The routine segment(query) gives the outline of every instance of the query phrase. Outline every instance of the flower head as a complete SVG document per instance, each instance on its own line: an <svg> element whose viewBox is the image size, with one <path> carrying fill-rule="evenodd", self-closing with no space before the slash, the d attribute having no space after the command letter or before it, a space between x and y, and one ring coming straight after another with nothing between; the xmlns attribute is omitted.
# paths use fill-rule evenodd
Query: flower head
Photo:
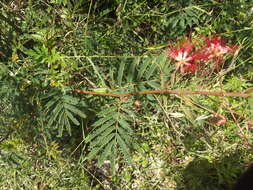
<svg viewBox="0 0 253 190"><path fill-rule="evenodd" d="M193 57L190 54L192 50L194 47L195 46L189 43L185 42L182 46L183 47L170 47L169 50L169 56L173 59L177 61L178 63L183 64L187 64L193 61Z"/></svg>
<svg viewBox="0 0 253 190"><path fill-rule="evenodd" d="M194 73L199 69L201 68L199 64L196 62L201 62L206 61L208 64L210 60L214 64L210 67L214 69L212 70L217 70L219 69L221 64L219 64L224 62L223 57L225 54L229 54L234 52L239 47L237 46L233 46L227 45L222 41L220 36L214 35L216 36L206 37L204 39L203 44L199 46L197 40L196 42L192 42L192 41L188 39L184 41L185 42L180 45L176 46L170 46L168 49L168 56L176 61L176 71L180 71L182 73L189 72Z"/></svg>
<svg viewBox="0 0 253 190"><path fill-rule="evenodd" d="M231 53L235 51L238 47L239 46L229 46L224 43L221 39L222 38L218 36L214 36L210 38L208 38L205 40L206 46L204 48L205 53L208 57L208 59L216 58L220 58L225 54Z"/></svg>
<svg viewBox="0 0 253 190"><path fill-rule="evenodd" d="M187 41L185 41L181 46L173 47L169 47L169 57L170 57L176 61L176 69L180 69L181 72L195 72L197 67L195 66L197 65L193 64L198 57L199 56L195 53L192 53L192 49L193 50L195 46L191 42Z"/></svg>

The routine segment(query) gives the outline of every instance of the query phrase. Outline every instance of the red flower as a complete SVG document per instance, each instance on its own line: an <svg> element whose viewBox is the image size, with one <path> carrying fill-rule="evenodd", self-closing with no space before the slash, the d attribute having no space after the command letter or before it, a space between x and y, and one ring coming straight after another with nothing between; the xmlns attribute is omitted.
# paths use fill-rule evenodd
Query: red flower
<svg viewBox="0 0 253 190"><path fill-rule="evenodd" d="M194 73L199 68L196 62L199 61L199 62L204 61L212 60L214 62L213 69L219 69L220 65L223 61L223 56L226 54L233 53L237 48L238 50L238 46L230 46L225 44L221 39L221 37L216 35L211 37L205 38L204 43L205 44L196 49L194 43L187 39L184 43L179 46L169 47L169 49L168 53L169 57L175 60L176 62L176 71L180 70L181 73L189 72Z"/></svg>
<svg viewBox="0 0 253 190"><path fill-rule="evenodd" d="M181 64L185 64L189 63L193 61L193 57L190 54L192 50L194 47L195 46L189 43L185 42L182 46L184 47L170 47L169 50L169 56L173 59L177 61L177 62Z"/></svg>
<svg viewBox="0 0 253 190"><path fill-rule="evenodd" d="M188 72L195 73L197 69L197 64L188 64L184 66L184 71Z"/></svg>
<svg viewBox="0 0 253 190"><path fill-rule="evenodd" d="M182 44L182 47L169 47L169 56L176 61L176 70L180 69L181 73L186 72L195 72L197 67L195 66L197 65L193 64L199 57L198 56L196 53L191 53L193 49L195 46L188 41L187 41Z"/></svg>
<svg viewBox="0 0 253 190"><path fill-rule="evenodd" d="M223 55L226 54L234 52L238 47L239 46L229 46L224 43L221 39L222 38L218 36L214 36L210 38L208 38L205 40L206 46L204 48L204 52L208 58L208 59L217 58L221 59Z"/></svg>

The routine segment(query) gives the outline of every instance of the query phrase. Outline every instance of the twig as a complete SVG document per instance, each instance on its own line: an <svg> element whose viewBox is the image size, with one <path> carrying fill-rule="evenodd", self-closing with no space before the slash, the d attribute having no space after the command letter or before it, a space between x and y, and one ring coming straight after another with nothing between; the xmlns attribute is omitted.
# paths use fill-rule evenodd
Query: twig
<svg viewBox="0 0 253 190"><path fill-rule="evenodd" d="M240 97L247 98L253 96L249 94L245 94L244 92L221 92L203 91L187 91L169 90L165 89L163 90L159 90L141 91L133 92L121 94L113 93L102 93L91 91L81 90L77 89L73 89L72 91L77 93L89 95L104 96L114 97L119 98L128 97L138 95L158 94L167 94L186 95L202 95L221 96Z"/></svg>
<svg viewBox="0 0 253 190"><path fill-rule="evenodd" d="M251 89L244 90L243 93L246 93L253 92L253 88L249 88Z"/></svg>

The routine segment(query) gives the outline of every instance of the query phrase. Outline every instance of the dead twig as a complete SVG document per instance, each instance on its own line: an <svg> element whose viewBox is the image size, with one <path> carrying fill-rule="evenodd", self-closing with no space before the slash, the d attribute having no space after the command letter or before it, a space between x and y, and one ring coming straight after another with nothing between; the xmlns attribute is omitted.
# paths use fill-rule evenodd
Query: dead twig
<svg viewBox="0 0 253 190"><path fill-rule="evenodd" d="M128 97L138 95L158 94L167 94L186 95L204 95L219 96L223 97L227 96L234 97L240 97L247 98L252 96L252 95L244 93L246 91L242 92L221 92L203 91L185 91L171 90L165 89L159 90L141 91L126 93L122 94L112 93L102 93L91 91L81 90L77 89L73 89L72 91L77 93L89 95L104 96L114 97L119 98Z"/></svg>

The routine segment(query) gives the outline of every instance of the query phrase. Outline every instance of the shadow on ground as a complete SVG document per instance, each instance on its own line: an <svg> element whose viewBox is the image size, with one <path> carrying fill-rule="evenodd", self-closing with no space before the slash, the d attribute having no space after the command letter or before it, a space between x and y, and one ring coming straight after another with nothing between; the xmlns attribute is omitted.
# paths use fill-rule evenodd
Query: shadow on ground
<svg viewBox="0 0 253 190"><path fill-rule="evenodd" d="M241 174L245 168L244 164L242 159L241 161L241 153L237 152L232 155L226 156L222 159L211 163L208 159L200 158L196 158L188 164L184 171L183 170L182 176L183 180L177 184L177 190L231 190L235 182Z"/></svg>

